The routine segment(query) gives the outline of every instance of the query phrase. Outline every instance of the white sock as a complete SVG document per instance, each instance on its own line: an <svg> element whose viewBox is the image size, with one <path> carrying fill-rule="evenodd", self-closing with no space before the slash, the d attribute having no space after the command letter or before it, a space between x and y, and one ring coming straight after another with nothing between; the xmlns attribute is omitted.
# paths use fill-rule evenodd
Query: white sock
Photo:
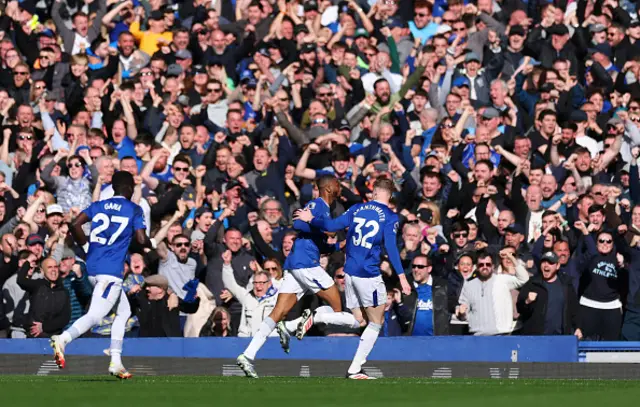
<svg viewBox="0 0 640 407"><path fill-rule="evenodd" d="M295 333L300 322L302 318L303 317L300 317L293 320L284 322L286 328L289 333L291 334Z"/></svg>
<svg viewBox="0 0 640 407"><path fill-rule="evenodd" d="M123 365L122 364L121 357L121 350L117 349L111 349L110 352L111 359L111 363L117 366Z"/></svg>
<svg viewBox="0 0 640 407"><path fill-rule="evenodd" d="M67 344L73 340L72 336L71 335L68 331L64 331L59 337L63 343L63 344Z"/></svg>
<svg viewBox="0 0 640 407"><path fill-rule="evenodd" d="M314 323L329 324L329 325L344 326L350 327L355 329L360 328L360 323L352 314L345 312L332 312L328 313L324 313L316 314L314 319Z"/></svg>
<svg viewBox="0 0 640 407"><path fill-rule="evenodd" d="M370 322L365 329L361 337L360 342L353 360L348 370L348 374L354 374L360 372L364 363L366 362L366 359L373 347L377 339L382 326L378 324Z"/></svg>
<svg viewBox="0 0 640 407"><path fill-rule="evenodd" d="M266 317L261 324L258 332L254 336L251 341L249 345L246 349L243 354L248 358L252 360L255 359L257 353L261 348L264 344L267 338L275 328L276 324L270 317Z"/></svg>

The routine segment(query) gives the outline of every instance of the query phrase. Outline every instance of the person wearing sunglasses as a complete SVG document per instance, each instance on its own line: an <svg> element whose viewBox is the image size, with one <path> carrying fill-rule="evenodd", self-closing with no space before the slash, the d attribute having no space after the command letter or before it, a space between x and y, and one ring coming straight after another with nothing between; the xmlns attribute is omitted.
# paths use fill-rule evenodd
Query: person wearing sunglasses
<svg viewBox="0 0 640 407"><path fill-rule="evenodd" d="M582 233L586 250L578 258L578 270L582 275L582 294L580 298L580 313L582 324L581 328L586 340L618 340L622 322L622 305L621 301L622 279L619 270L623 265L620 254L630 254L629 246L619 233L607 230L603 230L594 234L591 226L579 221L573 226ZM626 232L626 224L617 229L621 233Z"/></svg>
<svg viewBox="0 0 640 407"><path fill-rule="evenodd" d="M522 325L520 332L523 335L574 335L581 339L582 333L579 327L578 308L578 300L569 277L559 273L560 266L559 257L552 251L546 253L541 257L540 272L528 281L521 289L517 299L517 307Z"/></svg>
<svg viewBox="0 0 640 407"><path fill-rule="evenodd" d="M402 298L402 303L406 309L406 315L410 318L404 321L404 329L408 335L415 336L447 335L449 326L449 315L447 311L447 281L443 278L432 274L435 270L430 259L424 255L420 254L411 261L411 271L413 278L413 288L411 294Z"/></svg>
<svg viewBox="0 0 640 407"><path fill-rule="evenodd" d="M495 274L497 264L489 252L482 250L478 253L476 262L477 278L464 284L459 300L459 304L455 310L457 319L469 321L469 330L472 334L483 336L508 335L513 331L514 325L511 290L520 289L529 279L529 275L524 267L515 267L515 275L505 274Z"/></svg>
<svg viewBox="0 0 640 407"><path fill-rule="evenodd" d="M79 156L71 156L66 161L66 165L68 172L68 176L54 176L52 174L57 164L67 156L63 150L59 150L54 159L50 161L41 173L41 178L47 187L56 192L57 200L64 213L67 213L73 206L82 210L90 205L92 201L92 196L93 184L88 178L85 173L85 162L83 158ZM62 162L61 166L65 166Z"/></svg>

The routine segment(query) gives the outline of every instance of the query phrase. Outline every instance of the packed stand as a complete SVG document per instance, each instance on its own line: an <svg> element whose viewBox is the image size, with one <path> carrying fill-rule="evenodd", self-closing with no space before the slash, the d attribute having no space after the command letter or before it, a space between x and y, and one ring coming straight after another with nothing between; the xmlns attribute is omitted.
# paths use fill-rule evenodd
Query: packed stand
<svg viewBox="0 0 640 407"><path fill-rule="evenodd" d="M389 294L382 335L572 335L591 340L640 340L640 181L637 163L640 150L640 28L635 3L613 0L576 2L423 0L332 1L198 0L166 5L165 0L65 0L8 2L0 19L0 110L3 140L0 149L0 231L2 247L0 333L9 338L51 337L85 314L92 290L83 261L86 255L69 234L70 223L93 202L112 197L111 176L119 169L135 175L134 201L142 207L154 250L131 246L123 278L132 313L127 324L127 336L252 336L274 305L296 233L292 226L293 213L319 194L313 180L330 173L340 180L343 192L331 209L333 217L370 198L373 182L382 176L393 180L397 189L393 204L400 218L398 241L404 268L415 290L407 297L400 292L396 274L386 260L382 265ZM344 252L322 255L321 263L342 291L344 287ZM295 322L304 309L323 306L316 297L305 297L286 318ZM359 335L359 330L319 325L311 335ZM90 331L93 337L109 336L115 312ZM327 242L340 242L346 235L339 233Z"/></svg>

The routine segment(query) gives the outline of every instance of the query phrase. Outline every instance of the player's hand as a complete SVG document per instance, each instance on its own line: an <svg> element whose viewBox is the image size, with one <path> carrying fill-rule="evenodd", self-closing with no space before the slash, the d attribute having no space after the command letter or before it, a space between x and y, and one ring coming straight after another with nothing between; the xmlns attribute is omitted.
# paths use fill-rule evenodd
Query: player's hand
<svg viewBox="0 0 640 407"><path fill-rule="evenodd" d="M295 220L299 220L304 222L309 223L312 221L313 217L311 210L307 209L303 209L295 212L293 218Z"/></svg>
<svg viewBox="0 0 640 407"><path fill-rule="evenodd" d="M401 285L402 293L405 295L410 295L412 290L410 285L407 280L406 276L403 274L399 274L399 278Z"/></svg>
<svg viewBox="0 0 640 407"><path fill-rule="evenodd" d="M232 258L232 254L230 250L227 250L223 252L222 257L221 255L224 265L230 265L231 263Z"/></svg>

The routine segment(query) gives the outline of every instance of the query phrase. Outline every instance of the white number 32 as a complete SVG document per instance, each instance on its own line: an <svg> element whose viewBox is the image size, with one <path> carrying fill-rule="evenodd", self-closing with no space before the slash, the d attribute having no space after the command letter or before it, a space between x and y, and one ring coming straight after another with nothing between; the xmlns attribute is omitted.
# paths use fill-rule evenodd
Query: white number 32
<svg viewBox="0 0 640 407"><path fill-rule="evenodd" d="M361 246L368 249L372 249L372 243L369 241L379 232L379 224L374 220L367 220L363 218L355 217L354 221L356 225L354 230L355 234L353 237L353 244L357 246ZM372 228L363 235L363 228L367 229Z"/></svg>
<svg viewBox="0 0 640 407"><path fill-rule="evenodd" d="M110 217L103 213L98 213L92 220L96 223L96 227L92 229L90 236L90 242L93 243L112 245L126 228L129 222L128 217L118 216L112 216ZM112 222L118 224L118 229L111 236L107 243L107 238L99 236L99 234L108 229Z"/></svg>

